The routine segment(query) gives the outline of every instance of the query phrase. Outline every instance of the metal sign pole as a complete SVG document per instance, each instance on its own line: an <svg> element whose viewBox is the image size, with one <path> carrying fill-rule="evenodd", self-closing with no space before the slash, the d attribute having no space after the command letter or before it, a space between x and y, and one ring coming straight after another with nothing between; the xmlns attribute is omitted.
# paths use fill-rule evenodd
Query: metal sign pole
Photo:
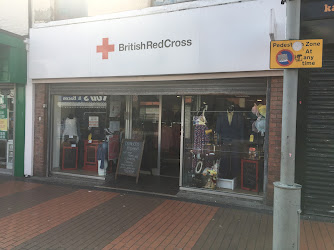
<svg viewBox="0 0 334 250"><path fill-rule="evenodd" d="M295 179L295 164L296 130L297 100L298 78L298 69L284 69L283 88L282 128L281 147L281 169L280 182L274 182L274 209L273 242L273 250L286 249L299 249L300 233L300 216L301 186L294 183ZM287 0L286 40L298 40L300 29L300 10L301 0Z"/></svg>

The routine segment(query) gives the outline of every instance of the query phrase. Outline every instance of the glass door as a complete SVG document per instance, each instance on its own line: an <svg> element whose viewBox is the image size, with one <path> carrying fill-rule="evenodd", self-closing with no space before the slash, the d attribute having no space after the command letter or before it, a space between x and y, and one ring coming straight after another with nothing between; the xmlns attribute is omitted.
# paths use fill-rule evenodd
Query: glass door
<svg viewBox="0 0 334 250"><path fill-rule="evenodd" d="M160 116L160 96L139 96L135 95L131 97L132 109L128 111L132 113L131 130L131 139L145 140L144 152L143 153L141 170L153 172L151 173L155 174L159 174L159 169L158 160L159 146Z"/></svg>
<svg viewBox="0 0 334 250"><path fill-rule="evenodd" d="M179 178L180 172L180 145L181 123L181 112L182 96L162 96L162 107L161 130L161 147L160 162L161 166L160 169L160 175Z"/></svg>

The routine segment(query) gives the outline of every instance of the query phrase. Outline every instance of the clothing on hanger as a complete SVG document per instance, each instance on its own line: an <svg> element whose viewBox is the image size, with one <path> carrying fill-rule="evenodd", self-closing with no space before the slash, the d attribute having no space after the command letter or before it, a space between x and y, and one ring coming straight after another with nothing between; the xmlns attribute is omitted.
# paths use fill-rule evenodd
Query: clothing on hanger
<svg viewBox="0 0 334 250"><path fill-rule="evenodd" d="M243 117L241 114L234 112L223 112L218 115L216 123L216 130L218 142L218 144L220 144L225 141L229 142L230 141L243 139L244 133L244 128L243 123L244 125Z"/></svg>
<svg viewBox="0 0 334 250"><path fill-rule="evenodd" d="M74 116L72 119L68 117L65 120L64 125L64 129L62 139L64 142L64 137L67 136L72 137L76 137L76 142L78 142L79 141L77 125L77 120Z"/></svg>

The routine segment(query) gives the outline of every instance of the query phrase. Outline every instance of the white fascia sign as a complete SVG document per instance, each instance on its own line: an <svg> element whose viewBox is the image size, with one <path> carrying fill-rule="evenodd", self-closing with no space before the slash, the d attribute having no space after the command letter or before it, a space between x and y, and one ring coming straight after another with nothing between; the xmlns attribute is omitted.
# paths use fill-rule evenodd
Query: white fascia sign
<svg viewBox="0 0 334 250"><path fill-rule="evenodd" d="M54 78L129 76L184 74L226 72L251 71L269 70L270 40L269 36L272 6L256 1L252 1L225 5L212 6L205 8L199 8L166 13L80 23L33 28L30 33L30 74L33 79Z"/></svg>

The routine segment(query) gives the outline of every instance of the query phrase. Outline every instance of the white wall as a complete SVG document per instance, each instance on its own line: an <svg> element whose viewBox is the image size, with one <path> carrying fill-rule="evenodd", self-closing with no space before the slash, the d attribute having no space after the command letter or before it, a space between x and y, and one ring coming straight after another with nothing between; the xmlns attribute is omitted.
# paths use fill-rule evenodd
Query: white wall
<svg viewBox="0 0 334 250"><path fill-rule="evenodd" d="M149 7L151 6L151 0L87 0L87 8L88 16L94 16L114 13L127 11L132 10L137 10ZM32 0L32 11L33 23L44 23L48 22L53 21L55 8L55 0ZM72 0L68 0L70 6Z"/></svg>
<svg viewBox="0 0 334 250"><path fill-rule="evenodd" d="M54 0L31 0L32 17L33 23L42 23L49 22L53 20L54 2Z"/></svg>
<svg viewBox="0 0 334 250"><path fill-rule="evenodd" d="M0 0L0 29L2 29L19 35L23 36L28 34L28 0Z"/></svg>
<svg viewBox="0 0 334 250"><path fill-rule="evenodd" d="M105 14L109 14L119 12L131 10L137 10L149 7L151 6L151 0L111 0L113 1L107 0L88 0L88 16L93 16Z"/></svg>

